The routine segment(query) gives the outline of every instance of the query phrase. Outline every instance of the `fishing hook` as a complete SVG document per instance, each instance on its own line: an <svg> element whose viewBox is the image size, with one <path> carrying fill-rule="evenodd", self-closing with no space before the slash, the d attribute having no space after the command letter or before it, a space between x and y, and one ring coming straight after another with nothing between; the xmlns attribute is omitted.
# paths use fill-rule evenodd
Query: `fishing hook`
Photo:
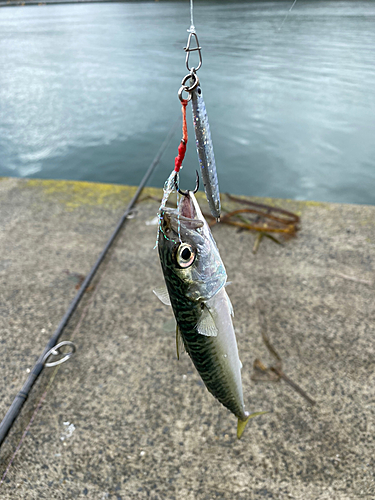
<svg viewBox="0 0 375 500"><path fill-rule="evenodd" d="M189 192L190 191L182 191L179 187L178 183L178 179L177 172L176 172L174 180L175 187L178 193L185 196L188 196ZM195 189L191 192L194 194L198 191L199 187L199 175L197 169L196 172L196 184Z"/></svg>

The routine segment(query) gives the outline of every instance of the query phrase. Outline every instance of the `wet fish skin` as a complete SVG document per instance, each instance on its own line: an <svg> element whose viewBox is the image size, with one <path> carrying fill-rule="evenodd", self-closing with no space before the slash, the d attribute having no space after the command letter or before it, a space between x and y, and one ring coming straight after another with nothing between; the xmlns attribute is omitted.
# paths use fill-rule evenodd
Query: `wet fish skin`
<svg viewBox="0 0 375 500"><path fill-rule="evenodd" d="M209 392L234 414L238 417L238 437L240 437L249 418L257 414L249 415L244 406L241 377L241 363L239 358L236 339L231 318L232 308L225 289L227 276L215 242L193 194L190 191L188 196L181 200L180 210L166 209L162 210L158 248L161 264L169 296L179 331L186 349ZM183 245L189 245L195 252L195 258L192 264L185 268L179 266L177 256ZM182 214L187 213L195 217L190 220ZM185 208L188 203L193 204L194 210Z"/></svg>
<svg viewBox="0 0 375 500"><path fill-rule="evenodd" d="M206 107L203 98L202 90L200 84L191 92L192 110L198 157L201 169L205 192L211 213L216 219L220 219L221 209L219 186L214 153Z"/></svg>

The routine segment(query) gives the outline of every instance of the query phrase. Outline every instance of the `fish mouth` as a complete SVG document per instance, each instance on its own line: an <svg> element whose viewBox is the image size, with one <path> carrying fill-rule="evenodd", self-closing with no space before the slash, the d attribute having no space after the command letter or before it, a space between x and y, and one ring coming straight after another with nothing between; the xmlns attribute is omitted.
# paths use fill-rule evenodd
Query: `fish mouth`
<svg viewBox="0 0 375 500"><path fill-rule="evenodd" d="M179 211L179 214L184 217L191 219L195 219L199 217L197 217L197 212L195 206L193 202L193 197L194 195L189 191L188 190L187 194L183 195L182 199L181 199L178 207Z"/></svg>
<svg viewBox="0 0 375 500"><path fill-rule="evenodd" d="M180 200L178 208L179 214L182 217L202 222L202 226L204 224L205 220L193 192L189 191L183 195L182 199Z"/></svg>
<svg viewBox="0 0 375 500"><path fill-rule="evenodd" d="M164 230L170 229L179 234L182 227L188 230L195 230L201 228L205 225L205 221L194 194L189 190L180 200L177 209L164 208L161 213L162 229Z"/></svg>

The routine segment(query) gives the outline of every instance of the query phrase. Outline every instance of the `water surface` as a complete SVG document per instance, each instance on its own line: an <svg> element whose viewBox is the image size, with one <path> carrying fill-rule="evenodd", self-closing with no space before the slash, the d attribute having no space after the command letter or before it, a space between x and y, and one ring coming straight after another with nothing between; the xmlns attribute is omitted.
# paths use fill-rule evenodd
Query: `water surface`
<svg viewBox="0 0 375 500"><path fill-rule="evenodd" d="M195 22L203 54L203 65L199 74L208 111L222 191L251 195L375 204L375 1L298 1L283 26L279 29L292 2L201 2L195 1ZM132 184L138 184L180 111L177 91L186 72L183 49L190 21L188 2L77 4L0 8L0 175L71 179ZM172 169L180 137L178 130L149 184L160 187ZM194 186L194 172L198 165L190 122L190 140L181 183L183 188Z"/></svg>

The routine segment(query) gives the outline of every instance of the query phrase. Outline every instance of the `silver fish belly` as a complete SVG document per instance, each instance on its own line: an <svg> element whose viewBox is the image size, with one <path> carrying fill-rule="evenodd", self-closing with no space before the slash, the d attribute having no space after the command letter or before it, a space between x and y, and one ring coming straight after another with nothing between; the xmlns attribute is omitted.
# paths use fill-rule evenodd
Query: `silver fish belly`
<svg viewBox="0 0 375 500"><path fill-rule="evenodd" d="M259 413L250 415L245 411L241 378L241 366L232 320L233 310L225 288L227 276L215 242L193 194L189 192L181 201L179 210L165 209L161 211L158 246L160 260L167 289L166 293L154 291L164 303L168 303L172 306L179 333L186 349L209 392L234 414L238 419L237 434L240 438L248 420Z"/></svg>
<svg viewBox="0 0 375 500"><path fill-rule="evenodd" d="M212 215L219 220L221 212L220 193L213 147L208 119L207 113L202 93L201 87L199 86L191 92L192 99L192 109L195 134L197 151L206 195Z"/></svg>

